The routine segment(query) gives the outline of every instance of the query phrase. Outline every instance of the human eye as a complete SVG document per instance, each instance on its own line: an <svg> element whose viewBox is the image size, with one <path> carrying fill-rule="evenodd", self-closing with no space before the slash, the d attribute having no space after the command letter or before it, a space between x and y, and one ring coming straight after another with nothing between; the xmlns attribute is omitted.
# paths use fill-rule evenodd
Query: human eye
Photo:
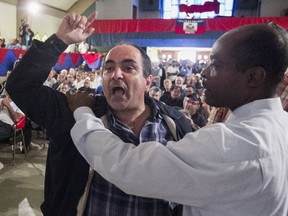
<svg viewBox="0 0 288 216"><path fill-rule="evenodd" d="M115 67L111 65L106 65L104 68L104 72L109 73L113 72Z"/></svg>
<svg viewBox="0 0 288 216"><path fill-rule="evenodd" d="M123 64L122 71L129 73L131 73L135 71L135 68L131 65L124 65Z"/></svg>

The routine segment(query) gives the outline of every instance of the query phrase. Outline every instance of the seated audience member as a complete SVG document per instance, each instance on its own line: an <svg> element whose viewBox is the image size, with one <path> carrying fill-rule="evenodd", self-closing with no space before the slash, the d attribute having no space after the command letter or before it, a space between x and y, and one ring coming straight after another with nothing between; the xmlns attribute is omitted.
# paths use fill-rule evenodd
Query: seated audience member
<svg viewBox="0 0 288 216"><path fill-rule="evenodd" d="M184 110L188 111L194 124L196 124L199 128L204 127L207 123L207 121L200 110L202 108L202 104L200 96L196 93L192 93L190 94L189 94L184 98L183 105Z"/></svg>
<svg viewBox="0 0 288 216"><path fill-rule="evenodd" d="M69 83L66 81L64 81L61 85L60 90L58 90L64 94L68 93L67 92L71 90L69 86Z"/></svg>
<svg viewBox="0 0 288 216"><path fill-rule="evenodd" d="M154 99L159 101L161 96L162 96L162 92L160 88L156 86L152 86L149 90L149 96L153 98L154 98Z"/></svg>
<svg viewBox="0 0 288 216"><path fill-rule="evenodd" d="M153 62L152 65L152 74L151 74L153 79L151 85L151 86L155 86L160 87L161 78L163 73L162 67L161 69L158 62Z"/></svg>
<svg viewBox="0 0 288 216"><path fill-rule="evenodd" d="M195 88L195 85L197 81L196 75L195 74L191 74L187 77L186 78L185 83L183 88L185 89L186 85L193 85ZM195 89L196 91L196 88Z"/></svg>
<svg viewBox="0 0 288 216"><path fill-rule="evenodd" d="M44 86L48 86L48 87L52 88L55 83L57 83L57 81L54 77L56 73L56 71L54 67L52 67L50 72L47 78L47 79L43 84Z"/></svg>
<svg viewBox="0 0 288 216"><path fill-rule="evenodd" d="M183 99L185 95L184 82L184 78L180 76L177 76L175 80L175 85L180 87L181 91L181 96Z"/></svg>
<svg viewBox="0 0 288 216"><path fill-rule="evenodd" d="M72 138L77 148L90 165L105 178L129 194L144 196L149 196L183 204L183 215L190 216L212 215L217 216L264 216L288 216L288 126L288 113L283 110L280 97L276 95L276 90L288 66L288 35L285 29L273 23L246 25L230 30L218 38L212 48L209 64L202 72L203 85L207 104L214 107L227 107L232 111L225 122L212 124L201 128L193 133L186 134L183 139L175 142L171 141L165 146L158 142L152 141L144 143L140 146L136 146L129 142L125 142L105 128L101 120L93 115L89 102L78 104L83 107L72 106L76 123L71 131Z"/></svg>
<svg viewBox="0 0 288 216"><path fill-rule="evenodd" d="M66 69L62 69L60 72L60 73L64 78L66 80L68 74L68 70Z"/></svg>
<svg viewBox="0 0 288 216"><path fill-rule="evenodd" d="M3 141L8 139L12 137L13 135L13 127L14 123L18 122L24 115L23 113L10 98L7 94L1 98L0 101L0 141ZM26 151L30 151L31 137L31 128L28 127L28 120L24 129L23 131L24 133ZM26 152L23 150L22 149L22 153Z"/></svg>
<svg viewBox="0 0 288 216"><path fill-rule="evenodd" d="M189 94L197 92L196 91L195 86L191 85L193 84L187 84L189 85L185 85L185 90L184 88L185 94L185 96L189 95Z"/></svg>
<svg viewBox="0 0 288 216"><path fill-rule="evenodd" d="M181 96L181 87L174 85L171 88L170 94L168 94L164 95L164 94L160 97L160 101L161 101L170 106L174 107L178 109L181 109L183 106L183 98Z"/></svg>
<svg viewBox="0 0 288 216"><path fill-rule="evenodd" d="M0 38L0 48L5 48L6 46L5 42L5 38L1 37Z"/></svg>
<svg viewBox="0 0 288 216"><path fill-rule="evenodd" d="M74 78L75 80L76 74L78 69L73 68L75 67L70 67L68 71L67 77L68 75L72 75Z"/></svg>
<svg viewBox="0 0 288 216"><path fill-rule="evenodd" d="M99 70L92 69L92 70L89 74L90 84L90 88L94 90L95 93L96 91L96 90L102 83L102 78L100 74L99 75Z"/></svg>
<svg viewBox="0 0 288 216"><path fill-rule="evenodd" d="M73 75L69 73L67 76L67 82L69 86L69 89L75 91L77 90L76 86L74 80L75 82L75 79Z"/></svg>
<svg viewBox="0 0 288 216"><path fill-rule="evenodd" d="M6 45L6 48L9 49L22 49L21 45L20 44L18 39L17 38L13 38L10 43Z"/></svg>
<svg viewBox="0 0 288 216"><path fill-rule="evenodd" d="M190 122L192 129L193 132L199 129L200 129L200 127L194 123L189 112L190 111L188 111L184 109L182 109L178 110L185 115L185 116Z"/></svg>
<svg viewBox="0 0 288 216"><path fill-rule="evenodd" d="M163 82L162 96L165 95L169 95L172 87L172 81L169 79L164 79Z"/></svg>
<svg viewBox="0 0 288 216"><path fill-rule="evenodd" d="M81 88L81 86L82 88L84 84L84 80L83 80L81 75L80 72L76 75L76 78L74 82L74 84L75 84L77 89Z"/></svg>
<svg viewBox="0 0 288 216"><path fill-rule="evenodd" d="M61 74L58 74L56 80L57 82L56 83L52 85L52 89L58 90L59 92L61 84L65 81L65 76Z"/></svg>
<svg viewBox="0 0 288 216"><path fill-rule="evenodd" d="M95 90L91 89L90 86L90 80L89 79L85 79L84 81L84 85L77 90L85 92L89 94L93 94L94 95L95 94Z"/></svg>
<svg viewBox="0 0 288 216"><path fill-rule="evenodd" d="M18 121L19 121L22 116L24 116L24 115L21 111L12 101L9 97L10 96L4 96L6 97L0 99L0 141L7 140L5 139L10 138L13 133L13 124Z"/></svg>

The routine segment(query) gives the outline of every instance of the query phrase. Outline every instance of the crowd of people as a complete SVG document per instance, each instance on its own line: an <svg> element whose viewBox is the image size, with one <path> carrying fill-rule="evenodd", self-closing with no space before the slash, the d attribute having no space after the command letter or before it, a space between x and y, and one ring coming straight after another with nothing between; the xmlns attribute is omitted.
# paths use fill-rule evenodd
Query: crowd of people
<svg viewBox="0 0 288 216"><path fill-rule="evenodd" d="M221 36L212 47L211 60L207 65L201 65L195 70L184 62L173 60L167 64L152 63L144 50L132 43L121 43L112 48L105 56L101 70L82 71L74 68L57 72L53 67L59 56L70 45L86 40L92 33L94 29L88 25L95 19L95 13L88 17L70 13L63 18L56 32L44 42L34 41L29 49L19 62L7 80L6 88L12 99L29 118L46 129L50 137L45 178L45 195L41 209L44 215L99 215L104 216L155 215L159 216L230 215L287 215L288 204L287 175L287 120L288 80L288 42L287 33L280 27L272 23L265 25L252 25L235 29Z"/></svg>
<svg viewBox="0 0 288 216"><path fill-rule="evenodd" d="M52 67L48 76L46 80L43 84L45 86L51 87L52 89L56 90L65 94L70 91L72 92L81 91L87 92L89 94L93 95L97 95L102 94L102 79L101 70L99 69L92 69L89 71L80 70L77 68L63 69L59 71L56 71L54 67Z"/></svg>

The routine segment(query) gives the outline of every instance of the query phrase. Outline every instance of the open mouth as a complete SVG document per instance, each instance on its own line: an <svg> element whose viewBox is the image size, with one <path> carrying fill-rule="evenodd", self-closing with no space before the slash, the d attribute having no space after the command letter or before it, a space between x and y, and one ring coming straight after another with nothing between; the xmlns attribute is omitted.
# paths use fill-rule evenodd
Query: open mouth
<svg viewBox="0 0 288 216"><path fill-rule="evenodd" d="M125 89L121 87L116 87L112 88L112 91L113 95L124 95L125 91Z"/></svg>

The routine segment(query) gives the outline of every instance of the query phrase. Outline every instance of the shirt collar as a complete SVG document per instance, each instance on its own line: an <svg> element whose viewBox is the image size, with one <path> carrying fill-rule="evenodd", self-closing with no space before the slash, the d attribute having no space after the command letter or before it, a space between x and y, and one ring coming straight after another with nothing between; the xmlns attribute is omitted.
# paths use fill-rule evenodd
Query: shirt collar
<svg viewBox="0 0 288 216"><path fill-rule="evenodd" d="M225 122L234 121L232 120L240 118L242 117L246 117L250 115L256 114L256 112L258 113L262 113L274 111L283 111L283 110L280 98L278 97L274 98L272 98L256 100L249 103L243 105L239 107L230 114Z"/></svg>
<svg viewBox="0 0 288 216"><path fill-rule="evenodd" d="M162 118L160 114L160 110L159 108L153 99L147 96L145 96L144 101L147 106L151 109L151 114L152 114L150 118L147 120L151 121L155 121L158 118ZM115 122L115 117L112 111L111 110L110 106L108 106L107 111L107 115L110 122L113 123Z"/></svg>

